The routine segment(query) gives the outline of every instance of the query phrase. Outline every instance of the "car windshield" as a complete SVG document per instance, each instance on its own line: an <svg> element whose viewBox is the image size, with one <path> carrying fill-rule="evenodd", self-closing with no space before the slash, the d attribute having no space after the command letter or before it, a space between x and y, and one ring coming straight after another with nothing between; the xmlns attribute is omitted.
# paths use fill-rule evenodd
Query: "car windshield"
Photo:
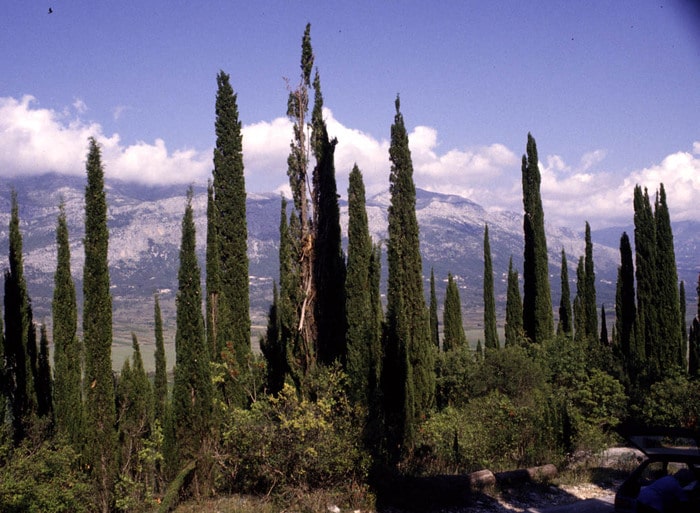
<svg viewBox="0 0 700 513"><path fill-rule="evenodd" d="M696 433L684 432L669 430L665 432L653 432L628 436L629 441L637 447L648 456L663 456L700 457L700 447L699 440L700 436Z"/></svg>

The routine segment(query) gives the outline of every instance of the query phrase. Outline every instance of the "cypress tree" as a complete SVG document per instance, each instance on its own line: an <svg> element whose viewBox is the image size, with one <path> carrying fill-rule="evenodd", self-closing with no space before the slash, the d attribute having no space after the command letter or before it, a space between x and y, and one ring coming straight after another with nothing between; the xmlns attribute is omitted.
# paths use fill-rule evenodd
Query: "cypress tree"
<svg viewBox="0 0 700 513"><path fill-rule="evenodd" d="M592 343L598 339L597 305L593 256L593 247L591 239L591 232L589 223L585 222L585 257L584 261L585 273L584 305L585 311L585 331L587 339Z"/></svg>
<svg viewBox="0 0 700 513"><path fill-rule="evenodd" d="M445 298L443 317L443 325L444 329L443 340L443 351L449 351L463 347L467 344L462 319L461 302L457 285L451 273L449 272Z"/></svg>
<svg viewBox="0 0 700 513"><path fill-rule="evenodd" d="M655 294L657 294L656 266L656 232L654 219L647 190L642 193L641 187L637 185L634 191L635 257L636 263L635 269L637 288L637 325L636 330L639 338L638 342L640 353L645 362L645 371L651 381L658 379L661 375L662 371L660 367L660 348L658 342L658 326L656 321Z"/></svg>
<svg viewBox="0 0 700 513"><path fill-rule="evenodd" d="M39 352L37 362L37 373L35 385L37 400L37 414L41 417L48 418L51 425L53 424L54 415L53 400L53 383L50 363L48 338L45 323L40 326L40 341Z"/></svg>
<svg viewBox="0 0 700 513"><path fill-rule="evenodd" d="M610 341L608 337L607 325L606 318L604 303L601 307L601 323L600 342L603 347L607 347L610 345Z"/></svg>
<svg viewBox="0 0 700 513"><path fill-rule="evenodd" d="M187 192L187 203L182 221L182 241L180 247L180 268L178 272L177 313L177 326L175 336L175 381L173 386L172 405L173 426L175 437L175 472L192 461L196 462L195 473L192 483L194 495L199 495L208 476L207 460L211 440L213 397L209 353L205 338L199 265L196 252L194 217L192 209L192 188Z"/></svg>
<svg viewBox="0 0 700 513"><path fill-rule="evenodd" d="M161 311L158 294L154 294L154 316L155 348L154 356L155 368L155 373L153 387L153 392L154 406L153 413L154 421L158 421L162 426L164 423L168 392L167 387L167 373L166 358L164 346L163 325Z"/></svg>
<svg viewBox="0 0 700 513"><path fill-rule="evenodd" d="M31 421L32 414L36 412L36 396L34 386L34 376L36 372L32 360L32 353L36 354L36 345L32 349L31 344L36 341L31 336L31 305L28 295L24 274L22 250L22 237L19 228L19 210L16 192L13 189L11 197L11 214L9 226L9 269L5 271L5 337L6 379L12 419L13 439L16 445L25 438Z"/></svg>
<svg viewBox="0 0 700 513"><path fill-rule="evenodd" d="M499 345L496 318L496 312L493 277L493 268L488 229L486 224L484 234L484 279L483 286L484 314L485 348L490 349L498 349Z"/></svg>
<svg viewBox="0 0 700 513"><path fill-rule="evenodd" d="M681 338L682 342L681 347L681 352L682 358L681 363L683 371L687 371L688 367L688 334L685 322L686 316L686 297L684 281L681 279L679 287L680 321L681 319Z"/></svg>
<svg viewBox="0 0 700 513"><path fill-rule="evenodd" d="M431 334L431 339L435 347L439 349L440 345L439 332L438 309L435 285L434 271L431 267L430 288L429 319Z"/></svg>
<svg viewBox="0 0 700 513"><path fill-rule="evenodd" d="M85 353L85 371L86 455L96 483L96 496L98 509L106 513L111 509L113 484L116 473L116 430L115 393L112 372L111 350L112 342L112 309L108 263L107 205L104 187L104 174L101 161L101 151L95 139L90 137L87 161L87 183L85 195L85 258L83 278L83 330Z"/></svg>
<svg viewBox="0 0 700 513"><path fill-rule="evenodd" d="M430 340L430 329L422 282L422 266L419 244L419 232L415 209L416 194L413 179L413 169L408 142L408 136L400 109L400 103L398 95L395 102L396 111L394 122L391 128L390 159L392 163L390 175L391 202L388 211L388 275L385 353L382 377L386 416L389 454L396 458L402 449L412 448L417 421L430 407L433 401L435 384L433 347Z"/></svg>
<svg viewBox="0 0 700 513"><path fill-rule="evenodd" d="M173 422L175 456L176 472L191 462L196 463L192 484L193 494L198 495L206 490L210 472L208 461L212 435L213 393L210 370L210 355L205 339L205 332L203 316L199 265L197 259L195 229L192 205L192 188L188 192L185 212L182 223L182 238L180 250L180 265L178 273L178 290L176 304L176 362L171 411Z"/></svg>
<svg viewBox="0 0 700 513"><path fill-rule="evenodd" d="M306 132L312 69L314 60L310 37L310 24L307 24L302 40L301 71L300 81L296 89L290 91L287 106L287 114L294 127L294 138L290 146L287 172L292 193L294 206L289 222L290 252L293 248L296 254L290 257L291 273L289 278L293 277L297 291L279 289L280 293L294 299L291 304L295 310L294 316L298 319L295 335L289 339L290 368L298 387L307 380L309 373L315 368L317 360L317 330L315 314L316 293L313 267L315 242L311 217L309 213L308 162Z"/></svg>
<svg viewBox="0 0 700 513"><path fill-rule="evenodd" d="M273 282L273 299L268 312L268 321L266 335L261 339L260 344L261 351L267 363L266 372L267 389L268 393L275 394L282 390L284 384L286 364L286 360L285 347L281 339L281 329L279 311L279 302L280 302L277 284Z"/></svg>
<svg viewBox="0 0 700 513"><path fill-rule="evenodd" d="M54 405L57 431L68 438L74 449L80 450L84 435L82 395L82 346L77 334L77 306L75 285L72 277L70 263L70 244L64 204L60 203L56 234L57 246L57 266L54 278L54 288L52 304L54 355Z"/></svg>
<svg viewBox="0 0 700 513"><path fill-rule="evenodd" d="M561 334L569 336L573 333L572 319L572 309L570 297L570 288L568 274L568 265L565 251L562 247L561 256L561 296L559 310L559 320L557 328L557 335Z"/></svg>
<svg viewBox="0 0 700 513"><path fill-rule="evenodd" d="M221 71L217 77L216 116L215 128L216 134L216 145L214 151L214 161L213 182L216 234L218 250L221 295L219 299L218 319L217 352L211 356L217 361L225 344L229 344L239 372L246 372L251 349L250 339L249 290L249 268L247 250L246 196L242 147L241 123L239 119L236 95L231 87L229 75ZM242 405L246 397L244 391L233 389L234 401Z"/></svg>
<svg viewBox="0 0 700 513"><path fill-rule="evenodd" d="M373 345L377 343L377 335L372 308L370 267L373 256L373 245L369 230L365 204L365 189L360 169L355 164L349 176L348 199L348 256L345 288L346 294L347 336L347 362L346 367L349 379L349 394L354 401L367 405L369 398L370 368Z"/></svg>
<svg viewBox="0 0 700 513"><path fill-rule="evenodd" d="M696 288L697 298L697 311L695 316L692 321L689 332L689 376L696 376L700 375L700 274L699 274Z"/></svg>
<svg viewBox="0 0 700 513"><path fill-rule="evenodd" d="M8 404L7 400L9 391L8 372L5 355L5 346L4 327L2 317L4 316L0 315L0 425L5 425L7 413Z"/></svg>
<svg viewBox="0 0 700 513"><path fill-rule="evenodd" d="M656 314L658 329L658 339L656 343L661 345L659 366L665 377L672 368L685 368L684 363L685 357L682 353L683 341L681 333L681 322L679 300L678 278L670 217L663 183L661 183L655 203L654 216L656 232L656 288L655 292Z"/></svg>
<svg viewBox="0 0 700 513"><path fill-rule="evenodd" d="M518 273L513 267L513 260L511 255L509 262L507 288L506 310L505 323L505 346L510 347L522 344L524 340L523 317L523 308L520 293Z"/></svg>
<svg viewBox="0 0 700 513"><path fill-rule="evenodd" d="M575 297L573 309L574 313L574 339L580 344L588 344L588 337L586 331L587 326L586 289L588 284L586 279L585 268L585 259L582 255L579 259L577 269L577 292Z"/></svg>
<svg viewBox="0 0 700 513"><path fill-rule="evenodd" d="M143 449L151 428L150 415L152 408L150 399L152 395L151 386L145 371L136 334L132 333L132 364L127 357L124 363L117 387L117 404L119 424L119 446L121 450L121 475L137 481L141 477L142 467L139 454Z"/></svg>
<svg viewBox="0 0 700 513"><path fill-rule="evenodd" d="M217 335L221 331L219 323L219 313L222 295L221 290L221 284L219 254L217 210L215 205L213 184L209 181L207 189L207 225L206 248L206 332L208 344L213 358L221 358L221 348L217 339Z"/></svg>
<svg viewBox="0 0 700 513"><path fill-rule="evenodd" d="M623 232L620 241L620 253L621 263L618 269L616 292L615 319L616 331L624 364L629 375L632 360L641 362L644 353L637 354L634 339L634 329L636 322L636 312L634 278L634 266L631 245L627 233Z"/></svg>
<svg viewBox="0 0 700 513"><path fill-rule="evenodd" d="M553 316L549 277L547 248L544 223L544 215L540 193L541 176L539 171L537 149L535 140L529 132L526 153L522 158L522 181L524 212L524 252L523 275L524 280L523 295L523 326L526 337L532 342L541 343L552 338L553 334Z"/></svg>
<svg viewBox="0 0 700 513"><path fill-rule="evenodd" d="M318 70L316 70L313 83L314 95L314 105L312 113L312 125L311 146L316 162L312 175L313 225L315 235L313 239L314 247L312 264L314 287L316 292L315 309L318 355L321 363L330 364L334 361L344 362L346 355L345 275L346 271L341 242L340 215L334 164L334 153L337 140L329 138L325 121L322 114L323 101Z"/></svg>

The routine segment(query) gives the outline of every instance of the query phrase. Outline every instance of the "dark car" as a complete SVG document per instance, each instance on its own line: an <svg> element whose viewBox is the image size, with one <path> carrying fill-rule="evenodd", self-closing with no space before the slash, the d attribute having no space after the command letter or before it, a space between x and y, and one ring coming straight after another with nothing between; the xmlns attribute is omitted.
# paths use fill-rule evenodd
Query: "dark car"
<svg viewBox="0 0 700 513"><path fill-rule="evenodd" d="M630 442L644 453L646 457L618 489L615 498L615 513L633 513L637 511L637 499L642 488L650 485L656 480L669 475L673 475L683 469L689 469L693 474L695 479L685 486L688 502L676 505L672 511L689 512L700 512L700 487L697 482L700 477L700 432L680 429L660 429L656 428L622 433Z"/></svg>

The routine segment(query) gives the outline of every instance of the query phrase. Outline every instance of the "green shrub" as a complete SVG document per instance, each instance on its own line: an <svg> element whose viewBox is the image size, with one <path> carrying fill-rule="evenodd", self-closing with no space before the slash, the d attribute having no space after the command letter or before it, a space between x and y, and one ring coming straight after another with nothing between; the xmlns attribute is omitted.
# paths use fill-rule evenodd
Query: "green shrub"
<svg viewBox="0 0 700 513"><path fill-rule="evenodd" d="M77 466L78 454L66 443L55 441L34 442L26 439L17 449L12 449L8 443L0 447L0 511L7 512L51 513L66 512L88 512L91 501L91 487L85 475Z"/></svg>
<svg viewBox="0 0 700 513"><path fill-rule="evenodd" d="M224 471L223 487L229 491L267 493L274 491L281 493L285 490L307 490L321 488L343 488L365 481L369 466L369 458L362 448L361 437L362 422L358 412L351 406L344 393L344 374L332 371L319 378L319 384L314 392L316 400L302 399L291 385L286 384L277 397L269 396L253 403L249 410L231 409L224 418L222 467Z"/></svg>

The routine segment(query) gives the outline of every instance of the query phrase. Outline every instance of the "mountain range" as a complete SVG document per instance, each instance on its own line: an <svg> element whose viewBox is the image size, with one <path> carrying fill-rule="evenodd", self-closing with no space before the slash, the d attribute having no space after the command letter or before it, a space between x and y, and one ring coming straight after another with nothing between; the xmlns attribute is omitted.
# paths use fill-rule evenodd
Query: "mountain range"
<svg viewBox="0 0 700 513"><path fill-rule="evenodd" d="M153 187L106 180L108 209L110 278L113 302L115 362L128 353L132 332L137 334L142 345L153 344L153 294L159 293L167 342L171 344L174 339L176 293L182 218L185 207L187 187L182 185ZM498 322L503 325L508 264L512 255L515 268L522 274L522 212L491 212L471 200L458 196L435 193L418 189L415 198L427 298L431 268L435 273L438 302L441 308L448 273L452 273L458 282L468 338L480 337L483 314L483 247L484 227L488 224L493 266ZM85 178L48 174L41 176L7 179L0 183L0 254L7 255L11 189L15 190L18 196L25 272L36 321L51 324L51 301L56 260L55 232L59 203L64 202L71 241L71 264L80 306L82 302L82 285ZM258 194L248 193L247 202L251 313L254 339L263 332L272 295L272 282L277 279L280 197L277 193ZM633 239L633 227L629 226L592 230L598 305L605 305L610 332L614 311L615 282L619 258L619 239L624 230ZM688 318L696 313L695 289L699 270L700 221L673 222L675 250L679 277L686 285ZM566 250L573 297L578 259L584 252L583 221L576 229L546 225L553 302L556 310L559 302L561 250ZM390 195L388 191L369 198L366 204L371 234L375 241L385 241ZM203 277L206 231L206 188L195 186L193 204L197 234L197 243ZM343 233L347 233L347 203L341 200L341 221Z"/></svg>

